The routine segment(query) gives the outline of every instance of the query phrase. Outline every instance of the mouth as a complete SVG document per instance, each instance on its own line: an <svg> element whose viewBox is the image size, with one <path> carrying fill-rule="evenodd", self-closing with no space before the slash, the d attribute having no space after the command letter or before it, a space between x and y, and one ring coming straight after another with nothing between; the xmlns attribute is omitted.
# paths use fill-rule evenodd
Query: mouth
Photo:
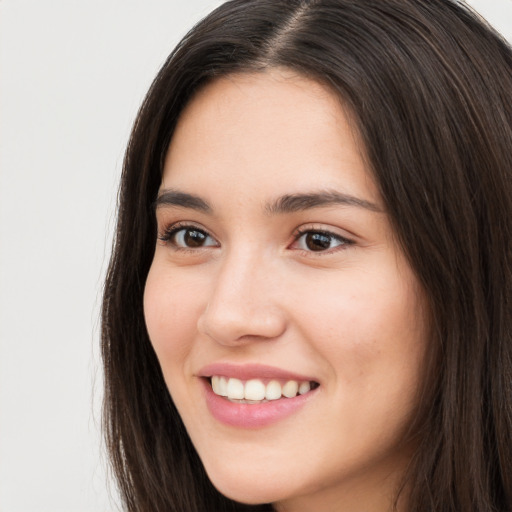
<svg viewBox="0 0 512 512"><path fill-rule="evenodd" d="M318 392L321 384L310 376L298 374L281 368L258 364L235 364L220 362L203 367L196 375L202 381L206 405L213 418L222 424L239 429L256 429L269 427L280 422L293 415L300 414L302 410L310 410L321 396Z"/></svg>
<svg viewBox="0 0 512 512"><path fill-rule="evenodd" d="M215 375L205 378L209 383L214 394L224 398L233 403L256 405L269 402L294 398L301 395L305 395L311 391L319 387L319 383L309 380L254 378L245 381L238 378L219 375Z"/></svg>

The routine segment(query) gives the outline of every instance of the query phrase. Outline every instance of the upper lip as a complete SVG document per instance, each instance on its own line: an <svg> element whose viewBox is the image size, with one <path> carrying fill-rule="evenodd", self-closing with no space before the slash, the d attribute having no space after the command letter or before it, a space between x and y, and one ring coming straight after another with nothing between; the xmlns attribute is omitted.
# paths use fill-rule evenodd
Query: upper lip
<svg viewBox="0 0 512 512"><path fill-rule="evenodd" d="M286 370L272 366L257 364L237 364L221 362L217 362L202 367L196 375L202 377L220 376L237 378L241 380L260 379L268 379L293 380L301 382L308 381L318 382L318 380L309 376L299 374Z"/></svg>

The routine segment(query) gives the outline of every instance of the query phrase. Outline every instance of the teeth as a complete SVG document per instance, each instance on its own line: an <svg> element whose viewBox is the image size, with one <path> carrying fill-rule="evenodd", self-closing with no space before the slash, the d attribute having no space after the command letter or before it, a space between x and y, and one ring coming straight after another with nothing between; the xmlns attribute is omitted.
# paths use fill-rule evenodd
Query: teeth
<svg viewBox="0 0 512 512"><path fill-rule="evenodd" d="M215 394L226 397L230 400L243 401L243 403L260 403L263 401L268 401L280 399L283 397L290 398L307 393L312 389L312 384L308 381L299 382L294 380L289 380L282 385L278 380L270 380L266 385L259 379L252 379L245 382L235 378L229 378L218 376L211 376L211 382L212 388Z"/></svg>
<svg viewBox="0 0 512 512"><path fill-rule="evenodd" d="M224 377L220 377L219 380L219 394L222 396L226 396L227 398L227 379Z"/></svg>
<svg viewBox="0 0 512 512"><path fill-rule="evenodd" d="M230 378L227 384L227 397L230 399L244 399L244 386L243 382L238 379Z"/></svg>
<svg viewBox="0 0 512 512"><path fill-rule="evenodd" d="M218 376L213 376L211 379L211 385L213 390L215 394L219 395L221 394L220 391L219 383L220 377Z"/></svg>
<svg viewBox="0 0 512 512"><path fill-rule="evenodd" d="M310 391L311 389L311 387L310 382L301 382L298 389L299 394L304 394Z"/></svg>
<svg viewBox="0 0 512 512"><path fill-rule="evenodd" d="M276 400L281 398L282 394L282 390L281 385L278 381L272 380L267 384L266 389L265 398L268 400Z"/></svg>
<svg viewBox="0 0 512 512"><path fill-rule="evenodd" d="M211 378L211 382L214 393L221 396L227 396L227 381L225 377L214 376Z"/></svg>
<svg viewBox="0 0 512 512"><path fill-rule="evenodd" d="M282 393L284 397L290 398L295 397L297 394L299 386L297 381L289 381L283 386Z"/></svg>
<svg viewBox="0 0 512 512"><path fill-rule="evenodd" d="M255 400L257 401L265 399L265 395L266 387L260 380L254 379L246 382L245 387L245 391L244 395L245 399L250 400Z"/></svg>

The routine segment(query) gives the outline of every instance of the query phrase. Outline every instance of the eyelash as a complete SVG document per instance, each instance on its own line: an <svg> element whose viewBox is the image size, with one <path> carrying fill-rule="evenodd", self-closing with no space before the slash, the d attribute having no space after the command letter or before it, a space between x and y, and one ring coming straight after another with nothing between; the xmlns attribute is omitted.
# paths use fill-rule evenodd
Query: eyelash
<svg viewBox="0 0 512 512"><path fill-rule="evenodd" d="M182 223L177 223L165 228L162 234L159 234L158 239L167 244L171 244L174 250L178 251L187 252L195 252L206 247L214 247L211 245L196 247L188 247L179 245L173 240L176 235L181 231L195 231L213 239L213 238L207 231L192 224Z"/></svg>
<svg viewBox="0 0 512 512"><path fill-rule="evenodd" d="M319 235L339 242L339 245L329 249L316 251L315 250L297 249L309 256L313 254L320 255L331 254L340 250L345 250L347 246L354 245L355 242L338 234L322 229L315 229L310 227L298 229L293 235L293 242L287 247L290 247L299 242L301 238L309 234ZM198 250L210 247L216 247L219 245L208 245L196 247L190 247L178 245L173 239L180 231L195 231L215 240L207 231L192 224L182 223L177 223L166 228L163 233L158 235L158 239L166 244L170 243L175 251L190 252L197 252Z"/></svg>
<svg viewBox="0 0 512 512"><path fill-rule="evenodd" d="M339 242L339 245L329 249L318 251L301 249L300 250L309 256L310 254L323 255L331 254L340 250L345 250L347 246L354 245L354 241L340 235L327 230L309 227L298 229L294 234L294 239L291 245L299 242L302 237L309 234L320 235Z"/></svg>

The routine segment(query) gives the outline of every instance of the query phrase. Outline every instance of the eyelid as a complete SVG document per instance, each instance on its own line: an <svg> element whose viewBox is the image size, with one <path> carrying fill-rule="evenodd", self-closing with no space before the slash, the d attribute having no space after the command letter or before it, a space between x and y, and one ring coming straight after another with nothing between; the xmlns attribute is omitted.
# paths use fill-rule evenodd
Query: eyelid
<svg viewBox="0 0 512 512"><path fill-rule="evenodd" d="M356 243L353 239L343 235L334 228L326 228L325 225L313 224L309 225L303 225L295 229L292 235L292 241L287 245L287 249L292 250L299 251L308 256L319 256L331 254L341 250L344 250ZM220 244L215 236L207 229L203 226L193 221L179 221L163 226L163 229L159 227L157 238L165 244L169 244L173 250L180 251L197 252L201 250L220 247ZM340 242L338 246L317 251L293 247L303 236L310 233L315 233L324 235ZM172 239L179 231L188 229L200 231L216 243L197 247L189 247L176 244Z"/></svg>
<svg viewBox="0 0 512 512"><path fill-rule="evenodd" d="M356 243L352 238L349 238L337 232L333 229L329 229L318 225L309 225L307 226L302 226L296 229L293 233L293 240L288 246L289 249L293 249L291 246L299 241L301 237L309 233L315 233L322 234L337 240L337 241L342 242L337 246L329 249L317 251L311 250L307 250L298 248L294 249L302 252L308 256L319 256L331 254L341 250L345 250Z"/></svg>
<svg viewBox="0 0 512 512"><path fill-rule="evenodd" d="M165 226L163 229L159 229L157 238L165 244L170 244L174 250L189 251L197 251L206 248L219 247L220 245L216 238L205 228L191 221L179 221ZM172 239L176 233L182 230L188 230L186 229L199 231L203 233L208 237L215 241L216 245L209 245L197 247L183 247L173 242Z"/></svg>

